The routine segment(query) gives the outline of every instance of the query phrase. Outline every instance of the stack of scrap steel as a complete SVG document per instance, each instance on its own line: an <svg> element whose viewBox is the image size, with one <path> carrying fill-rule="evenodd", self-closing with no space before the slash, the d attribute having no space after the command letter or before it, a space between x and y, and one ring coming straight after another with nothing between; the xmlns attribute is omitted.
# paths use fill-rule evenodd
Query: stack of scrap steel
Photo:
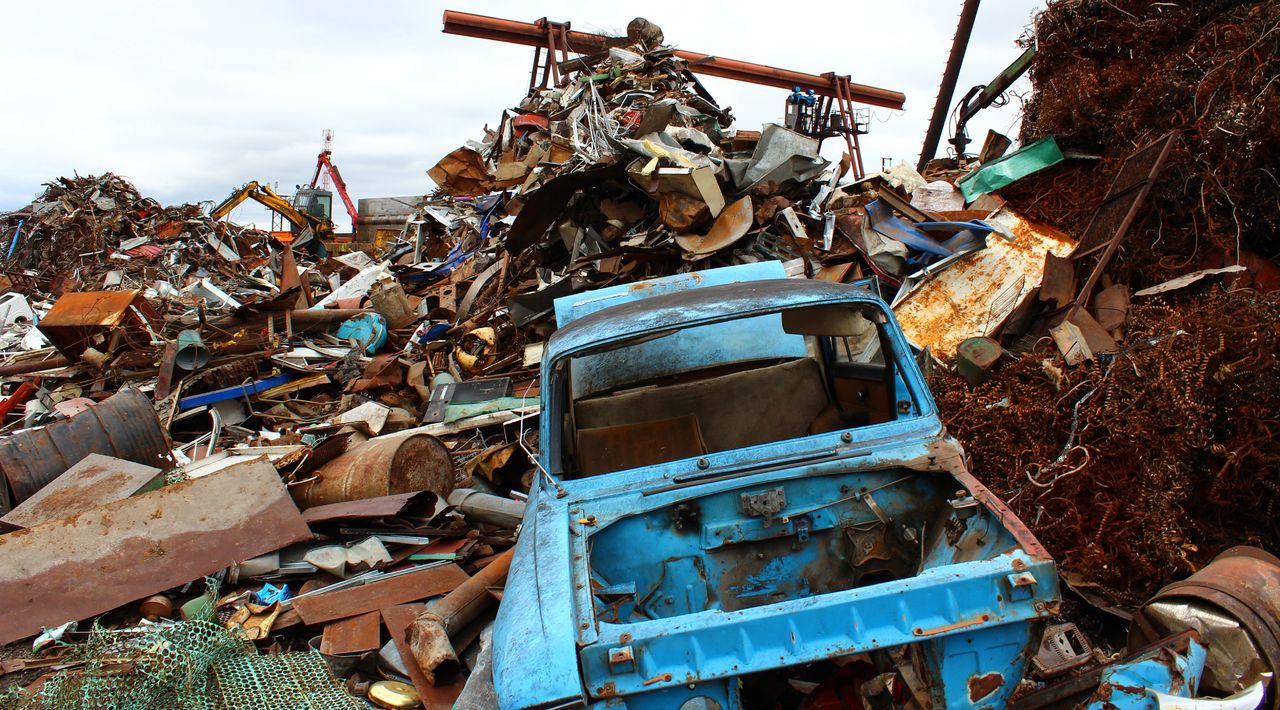
<svg viewBox="0 0 1280 710"><path fill-rule="evenodd" d="M1007 364L979 384L966 383L956 372L939 372L932 383L949 428L967 446L974 472L1011 504L1058 559L1072 585L1105 607L1133 607L1164 585L1198 570L1226 548L1243 543L1280 551L1280 440L1275 436L1280 378L1277 323L1280 307L1276 212L1280 191L1269 156L1280 149L1280 131L1272 118L1280 100L1273 80L1280 70L1280 7L1266 2L1163 3L1078 1L1053 3L1035 21L1038 55L1031 71L1035 92L1024 110L1023 143L1053 139L1069 157L995 191L1009 205L1082 241L1069 258L1045 268L1058 275L1040 291L1041 314L1065 313L1082 328L1033 329L1002 339L996 355ZM1082 358L1058 345L1092 341L1096 357ZM1100 279L1084 283L1101 260Z"/></svg>
<svg viewBox="0 0 1280 710"><path fill-rule="evenodd" d="M30 207L0 216L4 273L0 516L0 635L7 700L29 708L180 706L356 707L365 697L385 707L443 707L485 694L488 635L532 484L538 476L542 346L556 329L556 299L585 291L757 261L792 278L856 284L890 303L908 339L922 351L945 422L967 448L971 469L1047 544L1072 588L1089 603L1130 614L1167 583L1253 553L1219 552L1242 543L1280 550L1278 296L1262 292L1272 278L1268 170L1235 139L1273 146L1275 123L1220 113L1250 91L1276 97L1249 52L1275 43L1275 9L1262 3L1215 3L1203 10L1156 2L1055 2L1037 23L1041 57L1021 148L969 161L937 161L921 174L905 164L864 178L852 156L832 165L803 118L741 130L651 22L564 62L481 137L446 155L428 172L439 188L421 199L397 236L365 251L293 250L288 238L215 220L194 205L163 208L114 175L56 179ZM1107 102L1068 123L1065 110L1090 105L1063 85L1131 64L1103 31L1144 36L1133 63L1163 56L1176 65L1160 80L1222 120L1181 111L1166 121L1161 96ZM1077 627L1052 626L1022 693L1060 693L1063 668L1107 674ZM1133 665L1152 660L1143 644L1194 626L1205 637L1231 632L1196 625L1204 610L1151 603L1130 643ZM797 708L834 707L861 668L852 666L813 682L796 676L778 692ZM1233 692L1262 672L1255 647L1210 664L1216 689ZM1236 51L1240 61L1173 79L1185 48L1191 65ZM881 676L881 699L906 693ZM1198 644L1179 636L1179 653L1191 658ZM1191 247L1199 229L1212 254ZM1205 43L1212 32L1236 49Z"/></svg>

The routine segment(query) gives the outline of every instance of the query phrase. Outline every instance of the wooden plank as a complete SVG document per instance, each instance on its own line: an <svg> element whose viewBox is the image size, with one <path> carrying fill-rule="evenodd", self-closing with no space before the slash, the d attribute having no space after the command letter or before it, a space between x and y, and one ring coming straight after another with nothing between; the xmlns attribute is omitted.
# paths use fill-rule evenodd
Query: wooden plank
<svg viewBox="0 0 1280 710"><path fill-rule="evenodd" d="M381 647L380 626L380 612L374 611L338 620L327 624L324 629L320 649L321 653L329 655L340 655L358 653L377 649Z"/></svg>
<svg viewBox="0 0 1280 710"><path fill-rule="evenodd" d="M292 604L307 625L317 624L447 593L469 578L459 566L450 564L422 569L414 572L352 588L295 599Z"/></svg>
<svg viewBox="0 0 1280 710"><path fill-rule="evenodd" d="M73 620L82 620L204 576L237 562L310 539L311 534L275 469L264 461L251 461L203 477L110 503L74 516L0 536L0 644L6 644Z"/></svg>

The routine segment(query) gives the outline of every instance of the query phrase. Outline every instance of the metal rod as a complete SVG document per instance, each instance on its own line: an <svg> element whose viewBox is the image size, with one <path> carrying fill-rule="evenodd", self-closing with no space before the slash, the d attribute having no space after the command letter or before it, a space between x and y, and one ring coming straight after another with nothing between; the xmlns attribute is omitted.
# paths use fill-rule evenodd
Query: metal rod
<svg viewBox="0 0 1280 710"><path fill-rule="evenodd" d="M690 63L689 69L696 73L786 89L798 86L824 96L835 96L835 86L825 77L684 50L674 50L676 56ZM546 45L546 30L534 24L449 10L445 10L443 20L445 33L494 40L535 47ZM904 93L858 84L850 84L850 97L860 103L894 109L902 109L905 99ZM600 35L569 30L562 35L562 49L581 54L589 54L604 51L608 37Z"/></svg>
<svg viewBox="0 0 1280 710"><path fill-rule="evenodd" d="M953 98L956 85L980 4L980 0L965 0L939 90L916 170L923 172L928 162L934 158Z"/></svg>

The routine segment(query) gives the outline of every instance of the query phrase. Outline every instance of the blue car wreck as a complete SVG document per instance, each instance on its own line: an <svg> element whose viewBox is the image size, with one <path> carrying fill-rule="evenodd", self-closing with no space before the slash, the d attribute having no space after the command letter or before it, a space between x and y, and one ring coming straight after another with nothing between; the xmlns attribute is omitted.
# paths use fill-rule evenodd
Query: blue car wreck
<svg viewBox="0 0 1280 710"><path fill-rule="evenodd" d="M932 708L1002 707L1018 683L1060 598L1055 563L1017 517L965 470L962 449L945 432L912 351L886 304L864 287L785 277L780 264L771 261L686 274L563 297L555 302L559 329L547 344L542 364L541 473L533 488L494 632L494 679L502 709L599 708L710 710L754 707L753 680L780 670L856 657L882 673L894 673L898 700Z"/></svg>

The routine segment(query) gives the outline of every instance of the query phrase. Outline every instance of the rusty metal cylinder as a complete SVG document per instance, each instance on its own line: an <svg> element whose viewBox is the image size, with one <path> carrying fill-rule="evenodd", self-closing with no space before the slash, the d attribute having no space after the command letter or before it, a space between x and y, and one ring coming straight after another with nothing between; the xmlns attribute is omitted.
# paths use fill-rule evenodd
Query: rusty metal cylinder
<svg viewBox="0 0 1280 710"><path fill-rule="evenodd" d="M454 507L466 517L474 521L486 523L507 529L514 529L522 522L525 510L525 503L467 488L460 488L452 492L447 498L448 504Z"/></svg>
<svg viewBox="0 0 1280 710"><path fill-rule="evenodd" d="M455 474L447 447L436 438L425 434L395 434L366 440L321 467L316 473L317 479L292 488L292 495L299 506L303 508L409 492L430 491L445 499L456 485Z"/></svg>
<svg viewBox="0 0 1280 710"><path fill-rule="evenodd" d="M409 629L409 639L414 658L426 678L434 685L448 684L456 677L461 667L450 638L496 603L496 599L489 589L505 582L514 552L513 548L494 559L490 564L442 598L429 604L417 617Z"/></svg>
<svg viewBox="0 0 1280 710"><path fill-rule="evenodd" d="M1264 706L1280 710L1280 559L1258 548L1239 546L1224 551L1209 564L1185 580L1175 582L1161 589L1134 617L1128 645L1132 648L1153 641L1182 628L1168 628L1170 622L1161 622L1156 608L1162 604L1182 604L1216 614L1224 613L1244 630L1270 676L1268 696ZM1173 624L1196 629L1210 646L1209 670L1214 670L1213 650L1216 642L1223 643L1230 629L1196 627L1197 614ZM1232 660L1240 663L1238 652Z"/></svg>

